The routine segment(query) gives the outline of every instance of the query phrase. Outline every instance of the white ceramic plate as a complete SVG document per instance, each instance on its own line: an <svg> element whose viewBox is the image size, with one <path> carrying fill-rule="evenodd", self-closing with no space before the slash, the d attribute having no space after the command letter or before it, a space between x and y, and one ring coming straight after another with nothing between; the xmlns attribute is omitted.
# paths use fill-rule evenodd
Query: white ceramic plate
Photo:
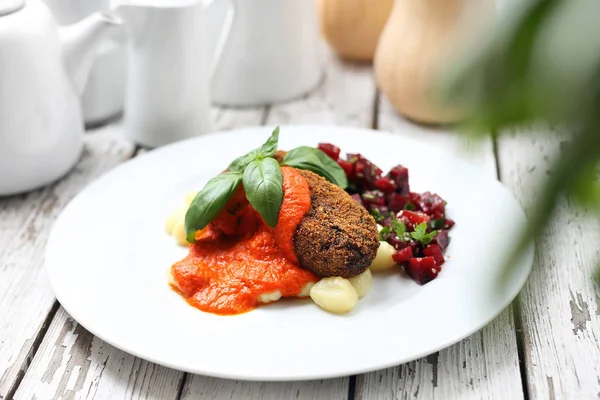
<svg viewBox="0 0 600 400"><path fill-rule="evenodd" d="M190 306L167 285L167 272L171 264L186 254L164 230L164 220L190 190L199 190L208 179L221 171L232 159L260 145L270 134L270 128L262 127L215 134L173 144L126 162L89 186L69 204L56 223L49 239L46 256L46 268L58 300L81 325L110 344L144 359L188 372L234 379L274 381L328 378L371 371L411 361L448 346L477 331L501 312L519 292L529 273L533 258L533 248L524 256L504 291L498 291L497 280L503 257L526 220L520 207L500 183L460 160L425 144L387 133L336 127L312 126L283 126L279 146L284 149L323 142L334 142L345 152L359 152L386 170L399 163L409 166L412 191L435 191L448 201L447 213L458 223L452 231L447 262L438 278L422 287L399 272L375 276L373 289L350 314L342 316L328 314L309 300L279 302L242 315L225 317L204 313Z"/></svg>

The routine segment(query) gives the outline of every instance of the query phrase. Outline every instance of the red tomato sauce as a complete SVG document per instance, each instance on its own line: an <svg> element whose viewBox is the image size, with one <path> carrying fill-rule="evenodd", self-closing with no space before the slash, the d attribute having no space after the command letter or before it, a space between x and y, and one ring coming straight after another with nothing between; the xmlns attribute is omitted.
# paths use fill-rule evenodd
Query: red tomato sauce
<svg viewBox="0 0 600 400"><path fill-rule="evenodd" d="M190 246L188 256L172 266L173 287L186 299L189 304L203 311L223 315L241 314L257 307L259 295L280 291L283 297L296 297L308 283L318 281L317 277L309 271L300 267L294 252L293 237L296 227L310 207L310 193L308 184L299 172L292 168L282 167L284 196L277 226L272 230L250 206L243 193L243 189L238 190L220 215L209 227L196 235L197 243Z"/></svg>

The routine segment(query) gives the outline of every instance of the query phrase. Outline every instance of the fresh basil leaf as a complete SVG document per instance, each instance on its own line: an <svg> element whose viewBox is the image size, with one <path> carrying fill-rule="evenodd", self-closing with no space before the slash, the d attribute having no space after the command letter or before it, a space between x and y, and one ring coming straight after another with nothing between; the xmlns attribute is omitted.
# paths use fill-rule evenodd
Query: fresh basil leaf
<svg viewBox="0 0 600 400"><path fill-rule="evenodd" d="M261 160L255 160L248 164L244 171L242 179L247 198L254 209L259 212L262 217L269 226L273 228L277 224L279 213L283 198L282 175L279 164L274 158L265 158Z"/></svg>
<svg viewBox="0 0 600 400"><path fill-rule="evenodd" d="M260 148L253 150L245 155L241 156L236 159L229 165L228 170L236 172L242 172L246 168L248 164L257 159L261 159L267 157L272 157L275 153L277 149L278 145L278 141L280 129L279 127L276 127L269 138Z"/></svg>
<svg viewBox="0 0 600 400"><path fill-rule="evenodd" d="M188 242L194 243L196 231L204 228L212 221L213 221L229 201L242 180L242 174L238 172L226 172L210 180L205 186L196 196L192 202L185 216L185 233Z"/></svg>
<svg viewBox="0 0 600 400"><path fill-rule="evenodd" d="M343 169L332 159L320 150L306 146L302 146L291 150L287 153L283 160L282 165L311 171L323 177L333 183L344 189L347 187L348 183L346 175Z"/></svg>
<svg viewBox="0 0 600 400"><path fill-rule="evenodd" d="M397 218L392 218L391 223L392 228L394 232L399 238L403 237L406 231L406 227L404 223L403 222L396 219Z"/></svg>
<svg viewBox="0 0 600 400"><path fill-rule="evenodd" d="M275 153L277 151L279 135L280 131L280 127L278 125L274 130L268 140L263 144L259 150L260 155L264 157L272 157Z"/></svg>
<svg viewBox="0 0 600 400"><path fill-rule="evenodd" d="M259 157L259 152L256 150L251 151L251 152L237 158L229 165L228 170L235 172L243 172L247 165L251 162Z"/></svg>

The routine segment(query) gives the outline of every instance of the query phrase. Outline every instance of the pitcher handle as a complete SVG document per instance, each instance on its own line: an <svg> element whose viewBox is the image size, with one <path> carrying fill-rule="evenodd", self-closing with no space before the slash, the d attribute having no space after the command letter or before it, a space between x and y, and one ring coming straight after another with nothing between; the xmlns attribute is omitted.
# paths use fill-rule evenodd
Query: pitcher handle
<svg viewBox="0 0 600 400"><path fill-rule="evenodd" d="M212 81L219 65L222 60L223 55L228 42L229 42L231 30L236 16L236 0L228 0L229 5L223 26L217 42L210 69L210 80ZM218 0L205 0L204 3L206 8L208 8L214 4Z"/></svg>

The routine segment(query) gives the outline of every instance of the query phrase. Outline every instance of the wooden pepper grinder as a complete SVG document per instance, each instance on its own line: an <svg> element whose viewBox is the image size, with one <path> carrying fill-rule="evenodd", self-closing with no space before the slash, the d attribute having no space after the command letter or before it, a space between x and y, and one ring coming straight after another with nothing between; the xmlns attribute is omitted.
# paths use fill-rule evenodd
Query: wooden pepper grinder
<svg viewBox="0 0 600 400"><path fill-rule="evenodd" d="M444 65L446 56L450 54L460 36L465 33L465 26L476 13L480 23L484 16L492 14L493 1L480 0L395 0L394 8L382 33L377 49L374 62L375 78L380 89L397 111L409 119L422 123L433 124L442 124L458 122L462 117L461 110L442 106L437 102L434 88L438 74Z"/></svg>

